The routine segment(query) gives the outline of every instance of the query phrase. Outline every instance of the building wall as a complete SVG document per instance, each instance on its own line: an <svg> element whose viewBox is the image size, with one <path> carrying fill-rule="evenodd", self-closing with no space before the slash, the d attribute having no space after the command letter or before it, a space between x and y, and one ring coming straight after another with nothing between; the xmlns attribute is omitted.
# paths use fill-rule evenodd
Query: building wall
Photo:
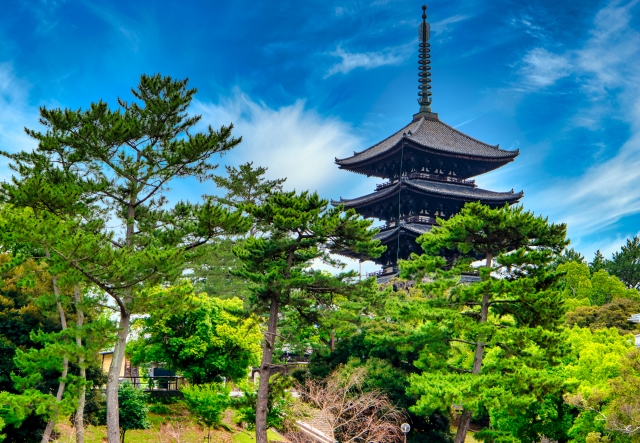
<svg viewBox="0 0 640 443"><path fill-rule="evenodd" d="M106 354L101 354L102 364L102 368L104 373L108 373L113 359L113 353L104 353ZM125 368L124 361L120 368L119 375L120 377L124 376L124 366Z"/></svg>

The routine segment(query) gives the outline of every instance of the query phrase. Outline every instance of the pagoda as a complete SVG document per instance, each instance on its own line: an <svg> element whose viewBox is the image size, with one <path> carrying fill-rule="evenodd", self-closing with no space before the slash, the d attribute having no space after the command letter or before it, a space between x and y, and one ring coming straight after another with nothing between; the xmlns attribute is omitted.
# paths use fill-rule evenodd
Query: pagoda
<svg viewBox="0 0 640 443"><path fill-rule="evenodd" d="M511 151L479 141L442 122L432 110L430 45L429 41L430 27L427 21L426 6L422 6L422 22L419 27L419 110L410 123L391 136L367 149L347 158L334 160L339 168L365 175L388 180L376 186L375 192L361 197L331 201L335 205L343 204L345 208L353 208L365 218L373 217L385 222L376 236L387 249L375 262L384 268L376 274L384 280L396 273L398 260L408 259L411 253L422 253L416 239L436 224L436 217L449 218L458 212L466 202L478 201L491 207L498 207L518 202L523 196L523 192L495 192L479 188L471 178L496 169L514 160L520 150Z"/></svg>

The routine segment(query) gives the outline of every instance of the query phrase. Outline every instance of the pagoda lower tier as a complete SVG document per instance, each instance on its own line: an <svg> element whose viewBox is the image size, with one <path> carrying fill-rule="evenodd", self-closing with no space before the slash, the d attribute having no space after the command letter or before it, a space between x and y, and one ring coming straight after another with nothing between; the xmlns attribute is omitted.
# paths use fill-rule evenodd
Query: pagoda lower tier
<svg viewBox="0 0 640 443"><path fill-rule="evenodd" d="M333 206L342 205L347 209L353 208L365 218L377 218L386 222L374 238L380 241L386 248L385 252L378 258L372 261L384 268L379 275L388 275L396 273L398 260L407 260L413 253L422 254L422 249L416 241L418 237L427 232L437 224L437 217L446 219L458 213L467 202L478 201L491 207L499 207L516 203L523 197L524 192L493 192L476 187L474 182L457 179L453 177L437 176L430 174L413 173L400 179L378 185L376 192L357 198L332 201ZM343 250L340 254L359 259L364 258Z"/></svg>
<svg viewBox="0 0 640 443"><path fill-rule="evenodd" d="M435 223L435 217L448 218L457 213L467 202L478 201L491 207L498 207L518 202L523 196L523 192L494 192L475 187L474 183L469 181L449 182L424 178L426 174L414 173L395 181L378 185L376 192L357 198L332 201L334 205L343 204L347 209L353 208L365 218L374 217L388 222L413 216L420 216L424 218L425 222L431 224Z"/></svg>

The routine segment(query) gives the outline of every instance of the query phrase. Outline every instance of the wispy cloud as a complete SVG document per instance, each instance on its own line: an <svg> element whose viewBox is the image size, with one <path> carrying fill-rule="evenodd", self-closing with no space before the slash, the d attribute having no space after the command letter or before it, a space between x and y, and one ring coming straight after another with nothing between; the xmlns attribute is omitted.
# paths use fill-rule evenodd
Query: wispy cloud
<svg viewBox="0 0 640 443"><path fill-rule="evenodd" d="M27 82L17 77L10 62L0 63L0 149L11 152L14 152L31 148L34 146L34 141L24 133L24 127L34 125L37 121L37 110L29 105L27 100L29 86Z"/></svg>
<svg viewBox="0 0 640 443"><path fill-rule="evenodd" d="M97 16L103 20L112 27L129 42L131 49L137 52L140 42L140 38L135 30L138 28L138 24L132 24L129 18L122 16L111 9L99 3L87 1L81 2Z"/></svg>
<svg viewBox="0 0 640 443"><path fill-rule="evenodd" d="M526 54L523 60L523 65L520 72L524 78L527 85L533 87L544 87L552 85L561 78L568 76L571 72L571 63L567 56L554 54L543 48L535 48Z"/></svg>
<svg viewBox="0 0 640 443"><path fill-rule="evenodd" d="M390 48L382 52L373 52L353 53L346 51L339 45L336 50L329 55L342 58L341 62L337 63L330 67L325 76L326 78L338 73L346 74L353 70L358 68L371 69L388 65L397 65L403 62L411 53L412 45L406 45Z"/></svg>
<svg viewBox="0 0 640 443"><path fill-rule="evenodd" d="M537 72L531 71L528 78L542 86L548 86L564 76L571 74L582 89L588 99L585 106L578 111L571 123L595 129L604 117L613 116L628 123L630 137L620 146L607 146L617 154L604 161L599 161L577 178L561 180L552 184L538 196L548 209L554 213L554 218L568 222L572 236L580 236L604 230L626 216L640 213L640 134L640 86L637 75L640 70L640 32L630 24L639 0L623 3L614 0L597 13L588 40L562 57L539 49L538 60L550 60L554 68L542 68ZM532 61L534 57L525 58Z"/></svg>
<svg viewBox="0 0 640 443"><path fill-rule="evenodd" d="M438 21L434 22L430 24L431 32L436 35L446 32L449 32L451 29L453 24L466 20L472 16L469 15L457 14Z"/></svg>
<svg viewBox="0 0 640 443"><path fill-rule="evenodd" d="M218 126L232 122L235 126L235 134L244 136L242 144L230 154L231 160L238 164L248 161L255 161L255 164L268 167L268 175L273 178L287 177L286 188L291 189L304 190L308 189L326 191L328 187L345 178L333 162L335 157L342 158L352 155L352 151L362 148L361 140L355 135L351 126L336 118L321 116L314 110L306 108L304 100L299 100L288 106L272 108L262 103L257 103L239 90L233 96L221 100L218 104L195 102L194 112L203 115L203 123Z"/></svg>

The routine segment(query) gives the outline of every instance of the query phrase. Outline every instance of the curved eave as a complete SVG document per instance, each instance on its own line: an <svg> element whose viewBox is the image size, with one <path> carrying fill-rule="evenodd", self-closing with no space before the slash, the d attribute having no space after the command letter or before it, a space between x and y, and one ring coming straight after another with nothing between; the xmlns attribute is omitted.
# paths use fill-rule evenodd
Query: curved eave
<svg viewBox="0 0 640 443"><path fill-rule="evenodd" d="M489 191L479 188L471 188L466 186L447 183L432 182L424 180L402 180L394 185L364 196L352 199L341 199L337 201L332 200L332 204L335 206L342 204L347 208L355 208L376 201L380 201L391 195L395 194L401 186L415 191L421 194L462 201L479 201L483 203L508 203L513 204L519 201L524 195L523 191L516 193L512 191L508 192L497 192Z"/></svg>
<svg viewBox="0 0 640 443"><path fill-rule="evenodd" d="M428 153L452 157L494 162L509 162L519 155L519 150L511 151L500 149L498 145L490 145L473 138L438 120L422 118L416 122L412 122L388 138L361 152L354 152L353 156L341 159L335 158L335 163L345 169L356 168L361 165L375 161L379 158L383 158L401 148L404 142ZM435 139L445 139L448 143L447 147L443 141L440 147L426 141L430 135L435 133L439 133L430 138Z"/></svg>

